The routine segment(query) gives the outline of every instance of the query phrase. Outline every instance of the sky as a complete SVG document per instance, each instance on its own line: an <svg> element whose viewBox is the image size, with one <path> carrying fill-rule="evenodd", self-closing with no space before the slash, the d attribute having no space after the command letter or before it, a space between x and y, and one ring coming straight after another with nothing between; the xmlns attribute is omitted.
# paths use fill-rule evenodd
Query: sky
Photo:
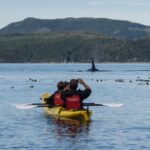
<svg viewBox="0 0 150 150"><path fill-rule="evenodd" d="M150 13L150 0L0 0L0 28L2 28L11 23L14 22L20 21L28 17L31 17L45 19L53 19L58 18L75 17L75 18L82 17L106 18L121 20L126 20L150 26L150 21L149 17Z"/></svg>

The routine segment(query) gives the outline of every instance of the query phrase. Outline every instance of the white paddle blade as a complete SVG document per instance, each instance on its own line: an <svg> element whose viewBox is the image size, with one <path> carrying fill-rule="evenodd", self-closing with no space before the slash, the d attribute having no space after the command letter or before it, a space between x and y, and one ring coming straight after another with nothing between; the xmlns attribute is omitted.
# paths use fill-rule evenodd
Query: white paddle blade
<svg viewBox="0 0 150 150"><path fill-rule="evenodd" d="M14 106L18 109L29 109L37 107L36 105L23 104L15 104Z"/></svg>
<svg viewBox="0 0 150 150"><path fill-rule="evenodd" d="M109 103L107 104L102 104L109 107L117 108L122 107L125 105L121 103Z"/></svg>

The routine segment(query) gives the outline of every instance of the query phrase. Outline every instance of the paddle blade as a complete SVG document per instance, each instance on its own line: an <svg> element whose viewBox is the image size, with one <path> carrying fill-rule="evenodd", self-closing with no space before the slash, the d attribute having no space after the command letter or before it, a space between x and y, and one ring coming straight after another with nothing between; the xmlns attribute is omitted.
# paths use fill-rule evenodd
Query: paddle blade
<svg viewBox="0 0 150 150"><path fill-rule="evenodd" d="M124 106L124 104L120 103L109 103L105 104L102 105L115 108L119 108Z"/></svg>
<svg viewBox="0 0 150 150"><path fill-rule="evenodd" d="M14 106L18 109L31 109L37 107L37 105L33 105L25 104L15 104Z"/></svg>
<svg viewBox="0 0 150 150"><path fill-rule="evenodd" d="M105 106L114 108L118 108L124 106L124 104L120 103L109 103L105 104L107 103L102 104L94 103L83 103L84 106Z"/></svg>

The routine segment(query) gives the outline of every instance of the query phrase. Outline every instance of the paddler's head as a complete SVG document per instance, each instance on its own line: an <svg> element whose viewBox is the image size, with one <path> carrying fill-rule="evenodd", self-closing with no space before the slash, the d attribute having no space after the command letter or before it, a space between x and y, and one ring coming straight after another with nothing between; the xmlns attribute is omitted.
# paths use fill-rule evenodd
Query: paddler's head
<svg viewBox="0 0 150 150"><path fill-rule="evenodd" d="M78 85L78 80L76 79L71 79L70 82L70 89L75 90L77 89Z"/></svg>
<svg viewBox="0 0 150 150"><path fill-rule="evenodd" d="M61 81L57 83L57 86L58 90L62 91L65 87L65 83L62 81Z"/></svg>

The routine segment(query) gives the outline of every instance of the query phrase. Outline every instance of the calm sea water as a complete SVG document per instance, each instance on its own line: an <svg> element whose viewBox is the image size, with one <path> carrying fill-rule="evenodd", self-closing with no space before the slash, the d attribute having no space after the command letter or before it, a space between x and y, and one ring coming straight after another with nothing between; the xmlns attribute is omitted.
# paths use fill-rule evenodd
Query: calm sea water
<svg viewBox="0 0 150 150"><path fill-rule="evenodd" d="M59 149L66 150L84 149L93 150L101 149L104 150L141 150L150 149L150 87L149 82L135 81L138 79L150 80L150 64L97 64L97 68L98 68L104 71L92 73L85 71L90 68L90 64L0 64L0 140L0 149L19 150L39 150L46 149L55 150ZM121 108L97 107L90 107L93 113L92 120L89 124L75 124L71 122L58 121L44 114L42 108L37 108L25 110L16 109L12 104L29 103L40 102L40 97L43 93L48 92L52 93L56 88L56 83L61 80L66 80L68 81L72 78L82 78L92 87L92 94L87 100L87 102L105 103L123 103L126 105ZM116 80L121 79L125 82L115 82ZM38 81L34 82L29 79L34 79Z"/></svg>

